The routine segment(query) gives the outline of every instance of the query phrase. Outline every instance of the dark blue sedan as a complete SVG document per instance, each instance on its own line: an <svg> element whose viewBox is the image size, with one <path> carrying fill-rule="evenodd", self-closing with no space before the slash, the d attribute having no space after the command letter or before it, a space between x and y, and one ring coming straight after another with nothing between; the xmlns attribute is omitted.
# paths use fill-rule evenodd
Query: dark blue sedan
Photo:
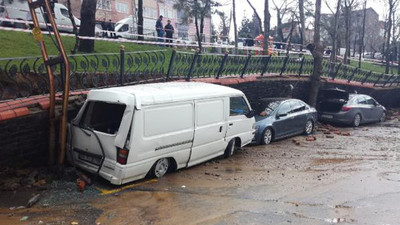
<svg viewBox="0 0 400 225"><path fill-rule="evenodd" d="M256 133L252 143L268 145L271 141L291 136L302 134L308 135L312 133L317 119L317 111L302 101L297 99L287 99L279 100L273 99L269 100L265 100L266 108L257 115L255 116L256 122Z"/></svg>

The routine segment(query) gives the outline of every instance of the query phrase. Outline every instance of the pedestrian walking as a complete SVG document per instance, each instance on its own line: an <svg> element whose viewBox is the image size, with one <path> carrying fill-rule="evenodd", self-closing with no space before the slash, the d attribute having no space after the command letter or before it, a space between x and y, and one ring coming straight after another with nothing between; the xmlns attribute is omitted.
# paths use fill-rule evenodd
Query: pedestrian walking
<svg viewBox="0 0 400 225"><path fill-rule="evenodd" d="M168 19L167 24L164 28L166 35L166 39L167 37L166 42L169 43L173 43L172 37L173 39L174 28L171 23L171 20L169 20ZM172 45L167 45L168 47L172 47Z"/></svg>
<svg viewBox="0 0 400 225"><path fill-rule="evenodd" d="M164 42L163 38L164 34L164 30L162 22L163 16L161 15L160 14L159 18L156 23L156 28L158 39L159 44L160 42L159 46L162 46L162 44L160 44Z"/></svg>

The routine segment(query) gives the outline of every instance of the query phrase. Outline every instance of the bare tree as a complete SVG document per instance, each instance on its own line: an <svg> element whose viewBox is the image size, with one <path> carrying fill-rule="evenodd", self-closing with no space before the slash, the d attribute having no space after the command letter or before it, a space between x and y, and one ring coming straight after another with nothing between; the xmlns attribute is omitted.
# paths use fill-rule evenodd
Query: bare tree
<svg viewBox="0 0 400 225"><path fill-rule="evenodd" d="M220 17L221 21L221 23L219 29L220 29L220 33L222 36L222 40L225 41L229 41L229 32L230 28L229 23L229 18L226 14L225 12L216 10L216 14Z"/></svg>
<svg viewBox="0 0 400 225"><path fill-rule="evenodd" d="M298 4L299 10L300 19L299 17L301 27L300 32L301 44L300 49L302 52L303 46L305 43L305 21L304 4L304 0L299 0L299 6Z"/></svg>
<svg viewBox="0 0 400 225"><path fill-rule="evenodd" d="M393 17L393 13L397 5L398 1L399 0L388 0L388 6L389 8L387 26L385 27L386 29L386 43L385 62L385 73L388 74L389 72L390 64L390 60L392 48L390 43L392 32L391 34L392 29Z"/></svg>
<svg viewBox="0 0 400 225"><path fill-rule="evenodd" d="M288 2L288 0L283 0L281 4L280 5L276 4L275 0L271 0L274 5L274 9L276 10L277 16L277 33L279 40L280 41L285 42L285 39L283 33L283 26L282 28L283 23L283 19L288 12L291 11L292 11L290 7L291 2Z"/></svg>
<svg viewBox="0 0 400 225"><path fill-rule="evenodd" d="M264 0L264 32L263 49L266 54L268 54L268 43L269 39L270 25L270 18L271 16L269 12L269 0Z"/></svg>
<svg viewBox="0 0 400 225"><path fill-rule="evenodd" d="M211 8L212 6L216 6L220 5L214 2L216 1L210 0L175 0L174 8L175 8L182 11L183 15L182 20L186 23L188 23L189 19L193 17L194 17L195 20L196 34L198 45L200 52L202 49L202 42L204 34L204 23L205 17L210 16L211 14Z"/></svg>
<svg viewBox="0 0 400 225"><path fill-rule="evenodd" d="M363 18L362 33L360 38L359 53L359 62L358 67L361 68L361 60L363 52L364 46L365 29L366 23L366 8L367 0L365 0L364 3L363 14Z"/></svg>
<svg viewBox="0 0 400 225"><path fill-rule="evenodd" d="M255 8L250 1L251 0L245 0L247 1L249 5L252 9L256 17L259 22L259 28L261 33L263 33L262 24L261 18L260 17L258 13Z"/></svg>
<svg viewBox="0 0 400 225"><path fill-rule="evenodd" d="M351 40L352 19L352 11L356 3L356 0L344 0L344 5L343 10L344 8L345 27L345 45L346 49L344 58L344 62L345 64L349 64L349 60L348 57L350 56Z"/></svg>
<svg viewBox="0 0 400 225"><path fill-rule="evenodd" d="M311 76L310 75L311 85L309 99L309 104L314 107L316 106L316 103L319 89L320 85L320 78L322 74L323 69L322 65L323 55L323 48L320 41L320 30L321 8L321 0L316 0L315 7L315 11L314 34L314 43L311 45L309 45L309 49L314 57L313 72Z"/></svg>

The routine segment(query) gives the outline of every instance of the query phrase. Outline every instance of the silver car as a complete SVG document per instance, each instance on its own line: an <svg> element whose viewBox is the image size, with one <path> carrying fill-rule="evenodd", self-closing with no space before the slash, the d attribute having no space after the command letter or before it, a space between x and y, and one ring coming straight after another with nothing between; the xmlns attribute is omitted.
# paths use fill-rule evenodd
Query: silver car
<svg viewBox="0 0 400 225"><path fill-rule="evenodd" d="M317 107L318 112L320 121L347 124L351 125L355 127L359 126L360 124L376 122L381 122L385 121L386 117L386 111L385 107L379 104L376 100L371 97L367 95L359 94L349 94L343 90L337 89L329 89L327 90L321 90L319 95Z"/></svg>

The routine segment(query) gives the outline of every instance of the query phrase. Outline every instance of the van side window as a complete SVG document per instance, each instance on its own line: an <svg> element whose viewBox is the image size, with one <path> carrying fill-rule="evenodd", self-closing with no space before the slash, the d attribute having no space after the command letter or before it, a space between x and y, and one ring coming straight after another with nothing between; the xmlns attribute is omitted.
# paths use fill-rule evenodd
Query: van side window
<svg viewBox="0 0 400 225"><path fill-rule="evenodd" d="M126 106L122 104L109 103L97 101L90 101L87 105L84 112L83 116L79 124L83 128L87 127L97 131L110 134L114 134L118 131Z"/></svg>
<svg viewBox="0 0 400 225"><path fill-rule="evenodd" d="M231 97L230 100L230 116L244 115L248 113L250 110L248 105L247 104L247 103L243 97Z"/></svg>

